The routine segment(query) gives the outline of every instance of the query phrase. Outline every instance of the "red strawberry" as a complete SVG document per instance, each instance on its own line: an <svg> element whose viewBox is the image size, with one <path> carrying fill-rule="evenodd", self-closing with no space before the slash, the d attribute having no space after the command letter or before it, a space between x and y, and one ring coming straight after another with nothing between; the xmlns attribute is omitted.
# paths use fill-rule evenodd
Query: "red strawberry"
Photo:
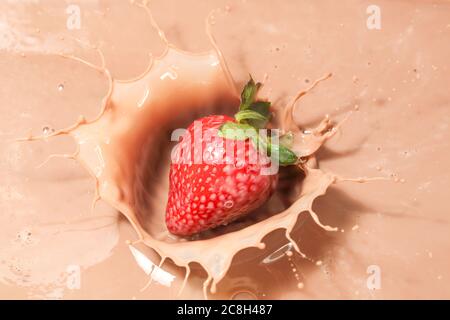
<svg viewBox="0 0 450 320"><path fill-rule="evenodd" d="M191 124L173 151L169 178L170 182L168 201L166 211L166 224L169 231L174 234L185 236L201 232L231 222L263 204L270 196L275 186L278 177L277 173L266 174L271 164L271 158L257 149L255 141L260 141L254 136L231 135L229 129L241 129L253 131L258 128L264 127L268 119L270 103L262 101L253 101L259 86L251 79L244 89L240 111L235 115L235 119L221 115L214 115L202 118ZM281 146L272 145L265 140L264 151L281 149L279 160L281 164L294 164L298 158L289 150Z"/></svg>

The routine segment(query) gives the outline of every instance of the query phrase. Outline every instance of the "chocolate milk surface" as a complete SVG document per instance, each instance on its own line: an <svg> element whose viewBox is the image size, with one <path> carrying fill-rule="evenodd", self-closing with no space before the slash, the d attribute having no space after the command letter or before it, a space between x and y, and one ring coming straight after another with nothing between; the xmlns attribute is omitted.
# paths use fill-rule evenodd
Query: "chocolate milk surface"
<svg viewBox="0 0 450 320"><path fill-rule="evenodd" d="M333 1L287 2L275 8L272 1L208 1L175 1L129 2L86 1L74 6L47 0L0 3L0 95L2 99L0 123L0 229L0 297L42 299L220 299L380 299L449 298L450 245L447 197L450 186L449 159L450 120L449 63L450 4L446 1L378 2L376 6L364 1L345 1L337 7ZM197 118L213 113L234 114L239 103L239 92L250 75L264 83L259 96L272 100L274 111L273 126L294 132L294 151L305 160L299 168L281 169L279 185L268 202L248 217L192 238L179 238L168 233L164 220L173 129L184 128Z"/></svg>

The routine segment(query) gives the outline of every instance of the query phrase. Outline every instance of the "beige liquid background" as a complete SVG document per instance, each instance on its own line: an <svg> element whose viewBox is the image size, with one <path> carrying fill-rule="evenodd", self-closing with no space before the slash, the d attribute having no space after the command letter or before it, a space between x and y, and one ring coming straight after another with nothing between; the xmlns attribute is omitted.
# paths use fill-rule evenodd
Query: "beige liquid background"
<svg viewBox="0 0 450 320"><path fill-rule="evenodd" d="M380 181L363 184L340 184L331 188L326 195L316 200L314 208L323 223L338 227L342 232L328 232L320 228L306 215L302 216L295 237L301 248L316 264L295 254L291 258L285 255L269 265L260 262L287 242L276 231L268 237L266 250L247 250L235 258L236 262L211 298L230 298L237 292L248 291L258 298L317 299L341 298L348 299L449 298L450 242L447 196L450 190L449 159L450 117L449 68L450 4L445 1L376 1L381 13L381 30L367 29L367 7L375 3L363 1L315 1L285 1L279 6L270 1L152 1L150 6L154 16L170 41L182 49L198 52L212 49L204 29L205 18L213 9L222 8L214 16L212 30L239 88L247 79L248 72L258 79L268 78L260 95L284 106L299 89L308 87L314 80L330 72L334 76L306 95L297 105L295 116L298 123L305 127L313 127L327 114L337 120L354 111L339 133L326 143L317 156L321 167L347 177L366 176L391 176L395 182ZM69 159L55 159L40 168L36 168L50 153L72 153L75 145L69 137L60 137L43 142L19 143L12 140L30 133L40 133L45 127L58 129L73 124L81 113L90 119L96 115L107 88L106 78L94 70L51 55L62 50L98 63L95 51L74 39L101 47L108 67L116 79L132 78L143 72L148 63L149 53L160 54L164 47L143 10L125 1L79 1L81 29L67 29L67 3L51 1L23 1L0 4L0 88L1 106L0 129L0 297L4 299L19 298L107 298L144 299L203 298L201 287L205 276L200 271L191 276L184 291L176 296L184 276L181 269L168 262L163 268L177 276L170 288L155 283L141 293L148 278L136 264L125 241L137 239L135 233L126 220L104 203L99 203L94 213L89 212L94 190L93 181L77 163ZM80 288L71 289L67 281L76 267L81 269ZM370 289L367 284L374 267L380 273L380 287ZM149 248L140 248L157 264L160 259Z"/></svg>

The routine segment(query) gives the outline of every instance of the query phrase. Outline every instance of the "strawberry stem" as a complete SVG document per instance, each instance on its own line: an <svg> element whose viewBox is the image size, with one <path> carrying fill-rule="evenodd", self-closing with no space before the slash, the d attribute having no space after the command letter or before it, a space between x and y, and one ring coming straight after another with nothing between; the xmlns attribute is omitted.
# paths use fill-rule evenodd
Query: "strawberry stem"
<svg viewBox="0 0 450 320"><path fill-rule="evenodd" d="M220 129L218 134L227 139L242 140L251 139L257 149L263 149L269 155L276 155L280 165L285 166L295 164L300 160L295 153L288 148L284 143L288 141L292 144L292 137L287 138L285 135L280 138L280 144L272 144L270 138L264 137L257 133L257 129L261 129L265 128L271 117L270 109L271 103L268 101L256 100L257 92L263 84L255 82L250 74L250 79L244 87L241 96L241 101L238 112L235 115L236 122L226 122Z"/></svg>

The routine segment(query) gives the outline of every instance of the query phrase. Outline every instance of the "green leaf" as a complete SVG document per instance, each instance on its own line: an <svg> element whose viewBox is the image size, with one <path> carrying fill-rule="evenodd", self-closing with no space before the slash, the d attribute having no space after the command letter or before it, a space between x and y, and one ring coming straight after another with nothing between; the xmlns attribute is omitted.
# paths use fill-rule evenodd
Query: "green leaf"
<svg viewBox="0 0 450 320"><path fill-rule="evenodd" d="M273 158L278 161L281 166L286 166L295 164L299 160L296 154L288 148L282 145L273 144L265 137L259 135L252 137L252 141L257 149L263 148L267 155Z"/></svg>
<svg viewBox="0 0 450 320"><path fill-rule="evenodd" d="M241 123L246 120L255 120L266 121L267 119L265 116L255 111L248 109L244 110L242 110L235 114L235 119L240 123Z"/></svg>
<svg viewBox="0 0 450 320"><path fill-rule="evenodd" d="M257 102L253 102L250 106L249 109L257 112L267 117L270 115L270 109L271 103L268 101L255 101Z"/></svg>
<svg viewBox="0 0 450 320"><path fill-rule="evenodd" d="M297 156L294 152L280 144L280 145L271 144L270 147L271 155L278 159L280 165L285 166L291 165L295 164L298 160Z"/></svg>
<svg viewBox="0 0 450 320"><path fill-rule="evenodd" d="M225 122L221 127L218 134L219 136L227 139L240 140L245 140L252 137L253 136L257 135L255 128L247 124L238 123L232 122Z"/></svg>
<svg viewBox="0 0 450 320"><path fill-rule="evenodd" d="M288 148L290 148L292 145L294 141L294 136L292 132L287 132L286 134L282 135L279 139L280 144Z"/></svg>
<svg viewBox="0 0 450 320"><path fill-rule="evenodd" d="M250 106L254 101L257 92L260 87L261 87L261 83L255 83L252 77L250 75L250 79L244 87L242 92L241 95L241 104L239 109L242 110L248 109Z"/></svg>
<svg viewBox="0 0 450 320"><path fill-rule="evenodd" d="M270 119L271 114L270 113L270 109L271 103L267 101L257 101L251 104L249 108L249 109L258 113L264 117L264 119L250 119L246 122L251 125L257 128L265 128L267 124Z"/></svg>
<svg viewBox="0 0 450 320"><path fill-rule="evenodd" d="M257 93L259 89L262 85L261 83L255 83L250 74L250 79L244 88L241 94L241 103L239 109L240 111L249 110L249 109L258 113L265 117L263 118L255 116L250 118L238 116L236 119L240 122L248 123L258 128L263 128L267 123L269 119L270 115L270 102L264 101L255 101Z"/></svg>

